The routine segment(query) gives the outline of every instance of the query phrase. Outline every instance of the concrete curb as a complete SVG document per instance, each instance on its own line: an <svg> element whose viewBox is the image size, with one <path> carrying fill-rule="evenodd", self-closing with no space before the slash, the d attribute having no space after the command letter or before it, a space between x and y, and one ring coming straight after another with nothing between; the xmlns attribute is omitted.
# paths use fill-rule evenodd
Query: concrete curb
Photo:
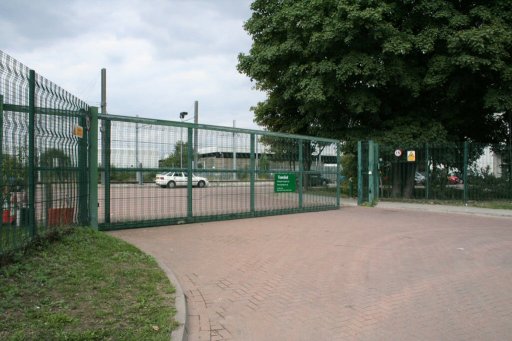
<svg viewBox="0 0 512 341"><path fill-rule="evenodd" d="M175 301L176 313L175 320L179 323L179 327L171 333L170 339L173 341L188 341L188 333L186 329L187 323L187 315L186 299L182 288L177 278L171 269L159 260L154 257L157 262L159 266L165 273L175 288Z"/></svg>
<svg viewBox="0 0 512 341"><path fill-rule="evenodd" d="M383 202L379 202L379 204L375 207L387 209L417 210L423 211L440 213L461 214L468 214L480 216L498 217L507 218L512 218L512 210L500 209L493 209L474 207L460 206L419 204L399 203Z"/></svg>
<svg viewBox="0 0 512 341"><path fill-rule="evenodd" d="M493 209L476 207L466 206L437 205L429 204L423 204L409 203L381 201L375 206L376 208L387 209L408 210L455 214L469 214L481 216L499 217L506 218L512 218L512 210L504 209ZM350 207L357 206L357 200L344 199L341 206Z"/></svg>

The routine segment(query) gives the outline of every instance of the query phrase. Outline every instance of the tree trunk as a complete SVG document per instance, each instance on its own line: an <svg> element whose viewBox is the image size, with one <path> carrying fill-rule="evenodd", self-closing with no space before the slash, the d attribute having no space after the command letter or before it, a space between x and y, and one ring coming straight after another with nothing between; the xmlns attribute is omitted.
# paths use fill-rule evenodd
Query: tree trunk
<svg viewBox="0 0 512 341"><path fill-rule="evenodd" d="M402 164L398 162L393 162L391 166L392 166L391 172L392 180L392 184L391 197L393 198L397 198L401 197L401 185L402 185L401 181L401 177L402 171L401 172Z"/></svg>
<svg viewBox="0 0 512 341"><path fill-rule="evenodd" d="M409 163L405 165L404 164L405 172L403 179L404 183L403 190L403 198L408 199L409 199L413 198L413 194L415 182L415 172L416 170L415 163Z"/></svg>

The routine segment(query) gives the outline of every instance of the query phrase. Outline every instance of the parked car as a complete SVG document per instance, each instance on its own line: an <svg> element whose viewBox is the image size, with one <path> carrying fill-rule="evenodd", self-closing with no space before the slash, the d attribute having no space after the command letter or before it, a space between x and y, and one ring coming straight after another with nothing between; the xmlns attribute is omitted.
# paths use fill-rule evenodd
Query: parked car
<svg viewBox="0 0 512 341"><path fill-rule="evenodd" d="M453 174L448 176L448 182L451 184L459 184L463 183L463 180L461 179L456 175Z"/></svg>
<svg viewBox="0 0 512 341"><path fill-rule="evenodd" d="M167 187L172 188L179 186L187 186L188 182L188 176L186 172L170 172L163 174L157 174L155 178L155 184L163 188ZM204 187L209 185L209 181L205 178L192 174L192 185L198 187Z"/></svg>
<svg viewBox="0 0 512 341"><path fill-rule="evenodd" d="M325 177L324 177L319 173L310 173L312 174L308 174L309 181L309 185L312 186L327 186L330 182L331 184L331 180Z"/></svg>

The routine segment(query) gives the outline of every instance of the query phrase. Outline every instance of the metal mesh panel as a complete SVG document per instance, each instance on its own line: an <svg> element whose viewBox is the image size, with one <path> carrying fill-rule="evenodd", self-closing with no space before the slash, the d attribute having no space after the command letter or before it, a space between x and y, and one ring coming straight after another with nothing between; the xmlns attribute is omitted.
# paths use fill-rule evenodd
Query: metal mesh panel
<svg viewBox="0 0 512 341"><path fill-rule="evenodd" d="M3 103L25 106L29 106L29 68L25 66L7 54L0 50L0 93L3 97Z"/></svg>
<svg viewBox="0 0 512 341"><path fill-rule="evenodd" d="M453 144L436 145L430 144L414 146L380 146L380 196L385 199L392 198L410 200L425 200L437 202L460 202L468 204L486 201L510 201L512 197L509 162L510 156L510 149L507 144L488 145L473 143L451 143ZM414 160L408 160L409 152L414 152ZM394 155L397 150L402 152L401 156Z"/></svg>
<svg viewBox="0 0 512 341"><path fill-rule="evenodd" d="M101 169L106 173L105 184L100 192L99 223L103 229L145 226L197 221L215 220L304 211L338 207L336 198L337 147L334 142L324 142L317 160L308 155L316 150L317 142L288 136L275 136L271 134L240 129L187 124L179 122L159 121L102 115L101 119L110 123L107 135L110 163ZM293 191L276 192L275 187L276 174L294 174ZM330 166L325 166L325 162L331 162Z"/></svg>
<svg viewBox="0 0 512 341"><path fill-rule="evenodd" d="M476 202L479 201L499 201L512 202L512 170L511 168L512 150L508 144L504 144L485 145L473 144L469 145L469 159L467 167L468 170L466 180L467 200ZM475 154L477 157L470 157Z"/></svg>
<svg viewBox="0 0 512 341"><path fill-rule="evenodd" d="M0 113L1 117L1 156L2 174L1 179L3 215L0 225L0 254L16 249L53 226L86 223L88 214L87 209L88 200L87 187L87 134L81 139L74 135L75 128L82 125L85 129L87 105L55 84L37 74L0 50L0 93L3 109Z"/></svg>

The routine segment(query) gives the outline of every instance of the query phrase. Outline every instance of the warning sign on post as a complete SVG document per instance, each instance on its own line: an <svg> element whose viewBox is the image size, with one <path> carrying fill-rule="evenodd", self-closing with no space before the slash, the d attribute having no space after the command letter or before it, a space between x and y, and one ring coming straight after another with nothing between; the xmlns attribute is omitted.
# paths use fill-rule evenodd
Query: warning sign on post
<svg viewBox="0 0 512 341"><path fill-rule="evenodd" d="M274 184L274 192L276 193L289 192L295 192L296 188L296 175L292 173L277 173L276 175L275 173Z"/></svg>
<svg viewBox="0 0 512 341"><path fill-rule="evenodd" d="M79 138L83 138L83 127L79 125L75 125L73 129L73 135Z"/></svg>
<svg viewBox="0 0 512 341"><path fill-rule="evenodd" d="M407 151L407 161L410 162L415 162L416 158L415 155L415 151Z"/></svg>

